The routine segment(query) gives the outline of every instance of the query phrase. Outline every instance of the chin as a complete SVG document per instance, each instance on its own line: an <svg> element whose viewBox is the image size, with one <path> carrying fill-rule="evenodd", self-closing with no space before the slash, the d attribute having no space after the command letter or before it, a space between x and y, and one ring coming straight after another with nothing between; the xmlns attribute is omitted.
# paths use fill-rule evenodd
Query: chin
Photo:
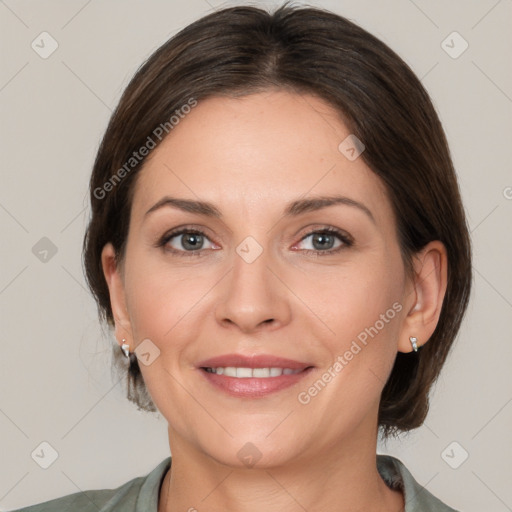
<svg viewBox="0 0 512 512"><path fill-rule="evenodd" d="M217 462L226 466L238 469L267 469L284 465L288 463L295 458L301 455L304 449L303 443L296 443L289 435L281 436L276 436L272 440L261 432L257 435L239 435L232 437L226 436L223 442L217 442L207 441L204 443L205 453ZM213 450L212 447L219 447Z"/></svg>

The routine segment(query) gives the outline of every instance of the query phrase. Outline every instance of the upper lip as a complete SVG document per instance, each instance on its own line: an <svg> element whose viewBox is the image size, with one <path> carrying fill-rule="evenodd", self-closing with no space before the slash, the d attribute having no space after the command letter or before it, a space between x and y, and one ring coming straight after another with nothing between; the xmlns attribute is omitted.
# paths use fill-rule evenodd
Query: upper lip
<svg viewBox="0 0 512 512"><path fill-rule="evenodd" d="M250 356L239 354L226 354L201 361L198 365L199 368L235 367L243 368L278 368L305 369L311 366L311 364L289 359L266 354L259 354Z"/></svg>

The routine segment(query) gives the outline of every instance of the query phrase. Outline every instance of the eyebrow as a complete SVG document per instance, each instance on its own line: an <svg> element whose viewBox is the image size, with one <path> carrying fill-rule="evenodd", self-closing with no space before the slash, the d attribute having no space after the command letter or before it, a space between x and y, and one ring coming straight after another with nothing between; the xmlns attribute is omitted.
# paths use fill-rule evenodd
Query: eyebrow
<svg viewBox="0 0 512 512"><path fill-rule="evenodd" d="M331 206L340 204L356 208L365 213L372 222L376 224L375 218L369 208L363 204L353 199L343 196L335 195L333 196L319 196L295 200L289 203L285 208L283 214L284 217L294 217L307 212L316 211ZM150 208L145 214L145 218L151 213L164 207L172 207L187 212L214 218L222 218L221 211L211 203L197 200L191 200L165 196Z"/></svg>

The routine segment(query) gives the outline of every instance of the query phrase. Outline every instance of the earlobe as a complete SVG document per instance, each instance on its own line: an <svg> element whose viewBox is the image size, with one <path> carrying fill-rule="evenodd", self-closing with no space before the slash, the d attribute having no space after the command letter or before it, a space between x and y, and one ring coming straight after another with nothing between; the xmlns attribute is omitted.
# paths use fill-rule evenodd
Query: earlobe
<svg viewBox="0 0 512 512"><path fill-rule="evenodd" d="M409 304L409 310L403 324L398 344L398 351L403 352L413 352L415 344L419 348L430 339L438 323L446 290L448 266L446 247L439 241L432 241L413 257L414 276L413 289L411 295L412 300Z"/></svg>
<svg viewBox="0 0 512 512"><path fill-rule="evenodd" d="M111 307L115 323L115 336L120 345L124 338L128 344L132 338L132 331L128 311L126 306L125 289L121 270L116 260L116 253L114 248L110 242L103 247L101 258L103 271L109 290Z"/></svg>

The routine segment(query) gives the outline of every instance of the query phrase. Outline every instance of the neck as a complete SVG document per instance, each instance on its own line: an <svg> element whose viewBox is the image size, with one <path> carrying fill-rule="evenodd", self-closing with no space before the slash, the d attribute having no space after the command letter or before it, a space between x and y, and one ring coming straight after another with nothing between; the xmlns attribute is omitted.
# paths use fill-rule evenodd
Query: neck
<svg viewBox="0 0 512 512"><path fill-rule="evenodd" d="M363 439L353 439L349 442L339 442L336 446L326 445L312 455L304 453L298 458L283 465L274 465L259 469L253 468L234 468L218 462L189 444L174 431L172 437L172 468L167 473L161 488L158 512L167 512L213 510L236 510L242 512L254 512L264 510L270 512L286 510L293 512L315 511L330 512L343 512L357 510L371 510L376 512L403 511L404 501L402 492L389 489L378 473L376 463L376 431L373 443L362 443Z"/></svg>

